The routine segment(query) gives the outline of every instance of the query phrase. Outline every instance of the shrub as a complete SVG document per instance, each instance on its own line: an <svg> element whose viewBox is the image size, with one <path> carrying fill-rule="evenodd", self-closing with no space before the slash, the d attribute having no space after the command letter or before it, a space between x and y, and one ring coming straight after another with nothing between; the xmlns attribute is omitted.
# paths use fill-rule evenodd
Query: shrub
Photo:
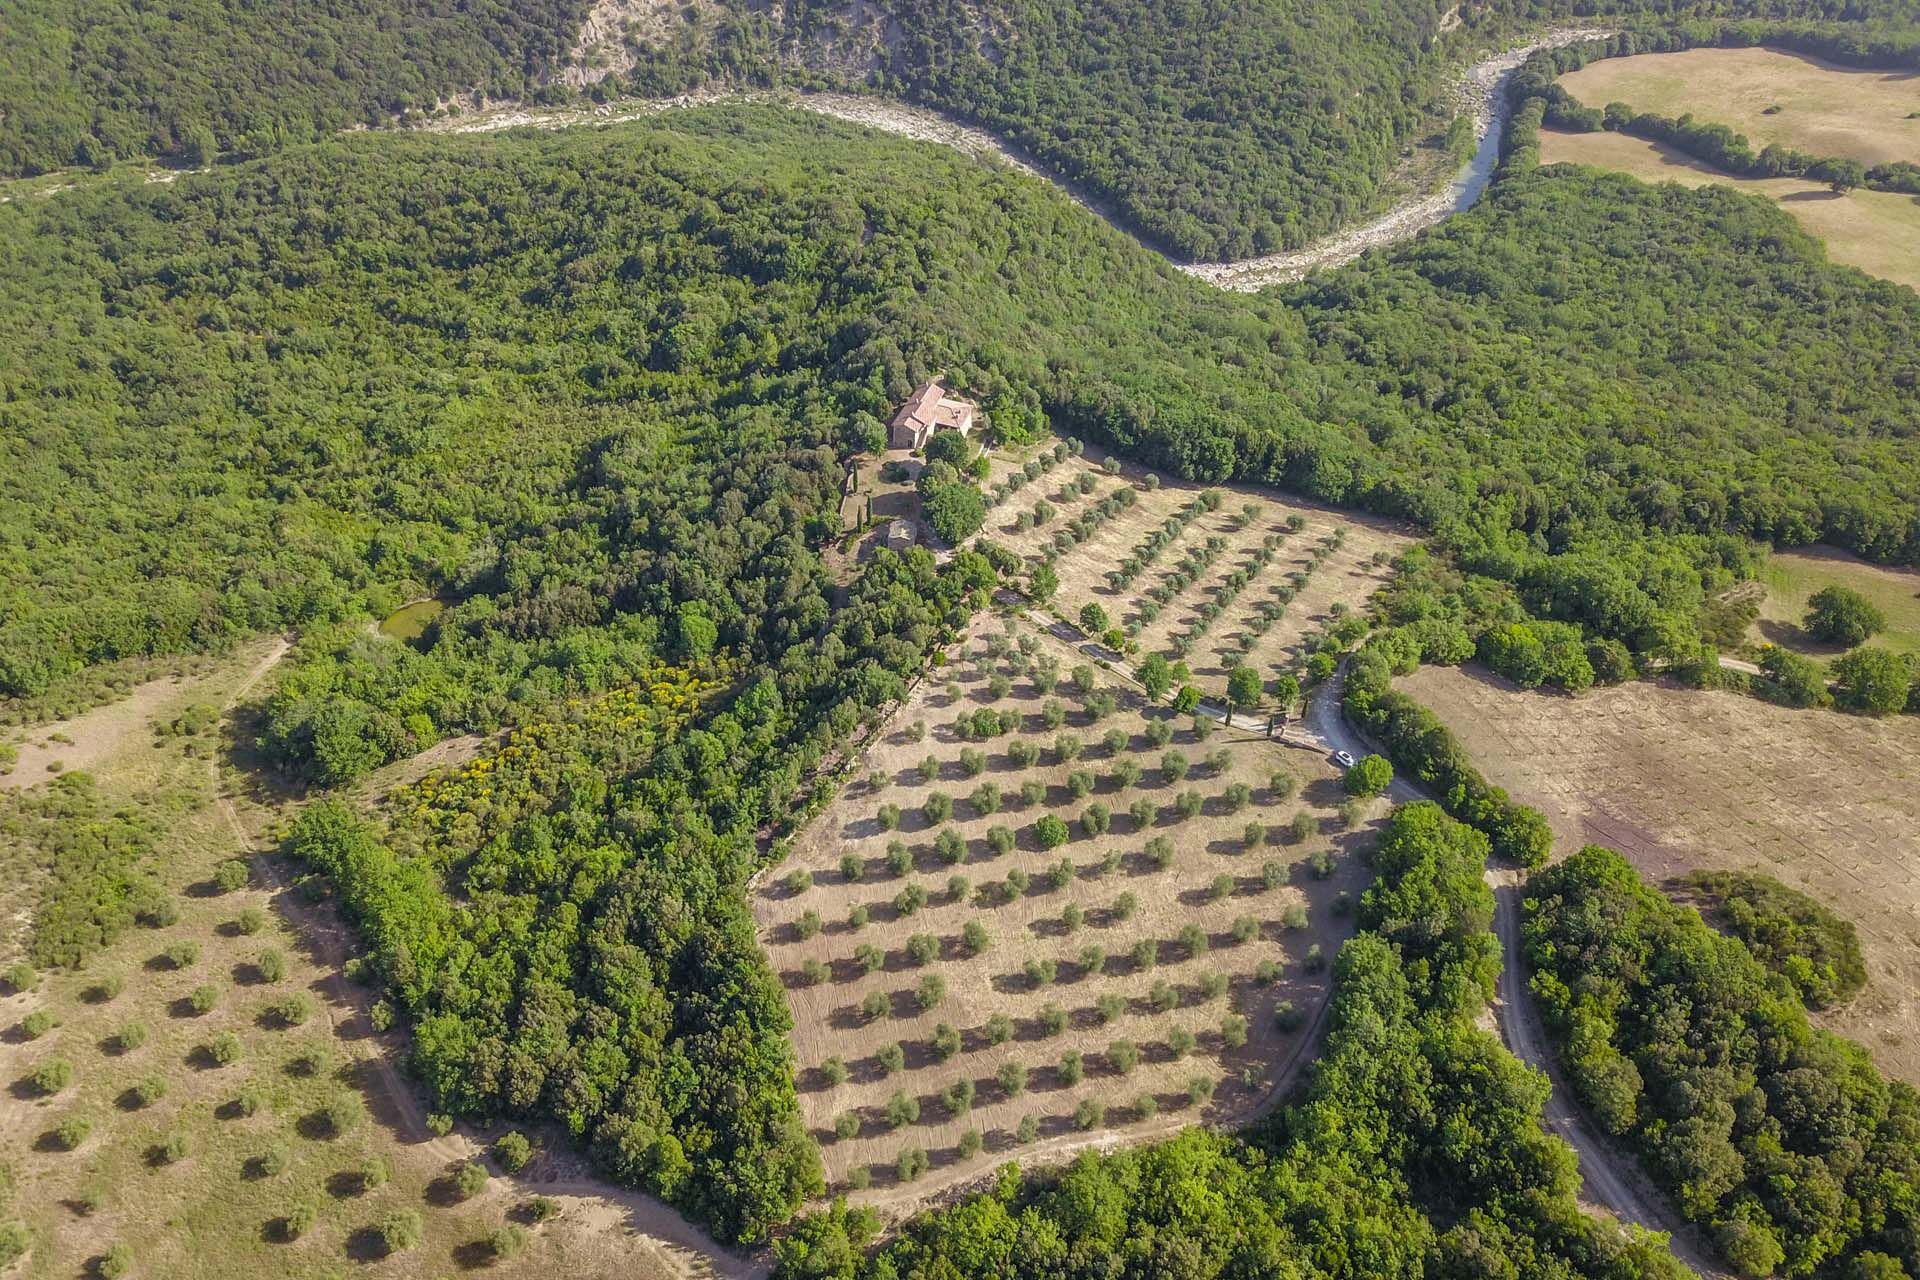
<svg viewBox="0 0 1920 1280"><path fill-rule="evenodd" d="M962 1047L962 1038L957 1030L949 1024L941 1023L936 1027L931 1043L936 1059L940 1061L946 1061L957 1055Z"/></svg>
<svg viewBox="0 0 1920 1280"><path fill-rule="evenodd" d="M1245 1017L1235 1014L1230 1014L1222 1020L1221 1029L1222 1044L1228 1049L1236 1050L1245 1046L1248 1036L1248 1023Z"/></svg>
<svg viewBox="0 0 1920 1280"><path fill-rule="evenodd" d="M863 999L861 1009L863 1017L870 1022L886 1016L890 1013L891 1001L885 992L875 991L867 994Z"/></svg>
<svg viewBox="0 0 1920 1280"><path fill-rule="evenodd" d="M996 825L987 831L987 843L996 855L1003 856L1012 851L1016 843L1014 833L1008 826Z"/></svg>
<svg viewBox="0 0 1920 1280"><path fill-rule="evenodd" d="M493 1158L502 1170L508 1173L517 1173L525 1167L532 1157L533 1147L525 1135L515 1131L509 1131L496 1140L492 1149Z"/></svg>
<svg viewBox="0 0 1920 1280"><path fill-rule="evenodd" d="M263 982L276 983L284 979L286 972L286 960L284 954L277 949L269 948L261 953L254 962L254 967Z"/></svg>
<svg viewBox="0 0 1920 1280"><path fill-rule="evenodd" d="M1134 944L1129 955L1136 969L1145 970L1153 968L1158 962L1158 942L1152 939L1141 939Z"/></svg>
<svg viewBox="0 0 1920 1280"><path fill-rule="evenodd" d="M526 1243L526 1231L520 1226L513 1223L506 1223L492 1230L487 1239L487 1250L491 1257L498 1260L510 1259L522 1251Z"/></svg>
<svg viewBox="0 0 1920 1280"><path fill-rule="evenodd" d="M1009 1099L1017 1098L1025 1091L1029 1078L1029 1073L1025 1065L1017 1061L1009 1060L1001 1065L996 1074L996 1081L1004 1096Z"/></svg>
<svg viewBox="0 0 1920 1280"><path fill-rule="evenodd" d="M896 1090L886 1104L885 1113L888 1124L896 1130L919 1121L920 1113L920 1105L918 1099L903 1090Z"/></svg>
<svg viewBox="0 0 1920 1280"><path fill-rule="evenodd" d="M891 1075L905 1068L905 1055L903 1046L896 1041L880 1048L876 1054L876 1060L884 1075Z"/></svg>
<svg viewBox="0 0 1920 1280"><path fill-rule="evenodd" d="M130 1247L124 1244L116 1243L108 1248L100 1258L96 1268L97 1273L101 1280L122 1280L131 1273L133 1265L133 1253Z"/></svg>
<svg viewBox="0 0 1920 1280"><path fill-rule="evenodd" d="M354 1130L365 1119L365 1106L356 1095L341 1091L332 1095L314 1115L316 1127L327 1136L339 1138Z"/></svg>
<svg viewBox="0 0 1920 1280"><path fill-rule="evenodd" d="M232 1105L234 1112L240 1116L249 1117L257 1113L266 1103L265 1091L256 1084L250 1083L241 1088L236 1095Z"/></svg>
<svg viewBox="0 0 1920 1280"><path fill-rule="evenodd" d="M1210 1001L1218 999L1225 994L1229 986L1229 981L1225 974L1214 970L1202 975L1199 984L1203 1001Z"/></svg>
<svg viewBox="0 0 1920 1280"><path fill-rule="evenodd" d="M1093 775L1089 770L1074 770L1067 777L1067 788L1070 796L1074 799L1083 799L1093 791L1096 782Z"/></svg>
<svg viewBox="0 0 1920 1280"><path fill-rule="evenodd" d="M887 803L880 806L877 812L877 821L882 830L891 831L897 829L900 822L901 812L898 806L891 803Z"/></svg>
<svg viewBox="0 0 1920 1280"><path fill-rule="evenodd" d="M1157 869L1164 870L1171 866L1174 856L1174 850L1170 838L1166 836L1157 836L1148 840L1144 848L1145 853Z"/></svg>
<svg viewBox="0 0 1920 1280"><path fill-rule="evenodd" d="M1236 944L1244 944L1254 939L1259 934L1259 921L1248 914L1236 917L1231 927L1231 936Z"/></svg>
<svg viewBox="0 0 1920 1280"><path fill-rule="evenodd" d="M1096 802L1085 809L1081 814L1080 821L1084 834L1090 838L1105 834L1111 827L1111 813L1106 805Z"/></svg>
<svg viewBox="0 0 1920 1280"><path fill-rule="evenodd" d="M1176 749L1167 751L1162 757L1159 768L1162 778L1169 783L1176 783L1184 779L1189 774L1190 762L1184 753Z"/></svg>
<svg viewBox="0 0 1920 1280"><path fill-rule="evenodd" d="M1326 968L1326 960L1320 944L1316 943L1309 947L1303 959L1303 966L1307 973L1320 973Z"/></svg>
<svg viewBox="0 0 1920 1280"><path fill-rule="evenodd" d="M194 988L187 997L187 1003L195 1015L203 1015L209 1012L217 1005L219 997L218 989L209 984L203 984Z"/></svg>
<svg viewBox="0 0 1920 1280"><path fill-rule="evenodd" d="M1210 885L1210 895L1216 902L1232 896L1237 886L1237 882L1234 876L1224 872L1215 876Z"/></svg>
<svg viewBox="0 0 1920 1280"><path fill-rule="evenodd" d="M318 1220L318 1209L309 1201L298 1201L290 1206L280 1222L280 1233L283 1238L289 1241L300 1239L313 1229Z"/></svg>
<svg viewBox="0 0 1920 1280"><path fill-rule="evenodd" d="M76 1115L66 1118L53 1131L53 1143L61 1150L71 1152L83 1144L91 1132L92 1122L90 1118Z"/></svg>
<svg viewBox="0 0 1920 1280"><path fill-rule="evenodd" d="M851 852L842 856L839 863L839 867L843 880L850 882L858 882L864 877L864 860Z"/></svg>
<svg viewBox="0 0 1920 1280"><path fill-rule="evenodd" d="M929 1011L938 1006L945 999L946 989L944 981L939 975L927 975L920 980L915 989L915 1000L923 1011Z"/></svg>
<svg viewBox="0 0 1920 1280"><path fill-rule="evenodd" d="M1065 843L1069 837L1069 832L1064 821L1052 814L1046 814L1036 821L1033 828L1036 839L1042 849L1054 849Z"/></svg>
<svg viewBox="0 0 1920 1280"><path fill-rule="evenodd" d="M188 1158L192 1150L191 1138L183 1131L175 1130L170 1132L154 1150L152 1154L156 1162L169 1165L176 1164Z"/></svg>
<svg viewBox="0 0 1920 1280"><path fill-rule="evenodd" d="M1047 793L1047 787L1045 783L1037 779L1029 779L1022 782L1020 791L1023 804L1029 808L1039 805L1045 800Z"/></svg>
<svg viewBox="0 0 1920 1280"><path fill-rule="evenodd" d="M979 920L972 920L964 924L962 932L962 944L970 955L980 955L990 947L990 941L987 929Z"/></svg>
<svg viewBox="0 0 1920 1280"><path fill-rule="evenodd" d="M1065 1031L1069 1022L1068 1015L1057 1004L1050 1002L1043 1007L1038 1016L1038 1020L1042 1033L1049 1037L1058 1035Z"/></svg>
<svg viewBox="0 0 1920 1280"><path fill-rule="evenodd" d="M1008 899L1013 900L1026 893L1030 885L1030 878L1025 871L1015 868L1008 872L1005 881L1005 892Z"/></svg>
<svg viewBox="0 0 1920 1280"><path fill-rule="evenodd" d="M966 842L956 828L945 827L935 836L934 849L937 858L946 865L954 865L963 860L966 852Z"/></svg>
<svg viewBox="0 0 1920 1280"><path fill-rule="evenodd" d="M991 816L999 811L1003 802L1003 793L999 786L991 782L982 784L970 794L968 803L974 814L981 817Z"/></svg>
<svg viewBox="0 0 1920 1280"><path fill-rule="evenodd" d="M1074 880L1076 873L1075 866L1069 858L1063 858L1050 865L1046 873L1048 884L1055 891L1063 890Z"/></svg>
<svg viewBox="0 0 1920 1280"><path fill-rule="evenodd" d="M1256 965L1253 976L1256 982L1263 985L1269 985L1278 980L1281 975L1282 969L1278 962L1271 959L1264 959Z"/></svg>
<svg viewBox="0 0 1920 1280"><path fill-rule="evenodd" d="M1885 614L1861 593L1845 586L1833 585L1822 589L1809 599L1809 607L1803 622L1806 630L1817 639L1833 644L1849 647L1857 645L1886 628Z"/></svg>
<svg viewBox="0 0 1920 1280"><path fill-rule="evenodd" d="M944 823L951 818L953 811L953 799L947 793L939 791L929 792L922 809L925 820L931 825Z"/></svg>
<svg viewBox="0 0 1920 1280"><path fill-rule="evenodd" d="M19 1028L22 1036L29 1041L41 1038L56 1025L53 1014L47 1009L35 1009L20 1021Z"/></svg>
<svg viewBox="0 0 1920 1280"><path fill-rule="evenodd" d="M1076 1050L1069 1050L1063 1056L1056 1069L1056 1076L1064 1087L1072 1087L1079 1084L1084 1077L1085 1068L1083 1056Z"/></svg>
<svg viewBox="0 0 1920 1280"><path fill-rule="evenodd" d="M1181 819L1189 819L1200 814L1204 807L1204 796L1197 789L1189 789L1181 792L1176 798L1175 805L1176 812Z"/></svg>
<svg viewBox="0 0 1920 1280"><path fill-rule="evenodd" d="M896 1164L896 1174L901 1182L910 1182L916 1180L925 1173L930 1166L930 1159L924 1149L912 1147L904 1150L899 1154Z"/></svg>
<svg viewBox="0 0 1920 1280"><path fill-rule="evenodd" d="M267 924L266 914L258 907L249 906L239 911L233 926L241 935L250 936L258 934Z"/></svg>
<svg viewBox="0 0 1920 1280"><path fill-rule="evenodd" d="M1115 920L1123 922L1129 920L1137 908L1137 900L1134 894L1130 892L1122 892L1116 899L1111 909Z"/></svg>
<svg viewBox="0 0 1920 1280"><path fill-rule="evenodd" d="M385 1252L390 1255L399 1253L416 1246L422 1238L422 1223L418 1213L409 1209L399 1209L390 1212L381 1219L376 1230Z"/></svg>
<svg viewBox="0 0 1920 1280"><path fill-rule="evenodd" d="M41 1064L28 1077L29 1086L33 1092L41 1096L52 1096L66 1089L72 1082L74 1073L71 1064L65 1060L56 1058Z"/></svg>
<svg viewBox="0 0 1920 1280"><path fill-rule="evenodd" d="M1266 890L1273 891L1283 886L1288 878L1286 866L1274 859L1263 862L1261 872L1263 885Z"/></svg>
<svg viewBox="0 0 1920 1280"><path fill-rule="evenodd" d="M466 1161L453 1174L452 1188L456 1196L462 1200L470 1199L484 1190L490 1179L490 1175L484 1166L475 1161Z"/></svg>
<svg viewBox="0 0 1920 1280"><path fill-rule="evenodd" d="M1016 739L1007 745L1007 756L1010 762L1018 767L1024 768L1032 766L1038 760L1039 748L1033 743L1024 739Z"/></svg>
<svg viewBox="0 0 1920 1280"><path fill-rule="evenodd" d="M81 997L89 1004L98 1004L110 1002L122 994L125 986L125 975L116 972L103 975L84 990Z"/></svg>
<svg viewBox="0 0 1920 1280"><path fill-rule="evenodd" d="M975 1083L970 1079L961 1079L948 1087L940 1096L941 1104L951 1118L959 1118L969 1113L975 1098Z"/></svg>
<svg viewBox="0 0 1920 1280"><path fill-rule="evenodd" d="M897 914L903 917L911 917L928 902L928 894L924 886L914 883L906 886L894 897L892 905Z"/></svg>
<svg viewBox="0 0 1920 1280"><path fill-rule="evenodd" d="M1335 859L1331 850L1322 849L1314 852L1307 860L1310 872L1314 879L1323 881L1331 877L1335 869Z"/></svg>
<svg viewBox="0 0 1920 1280"><path fill-rule="evenodd" d="M451 1116L442 1112L429 1112L426 1118L426 1127L429 1133L436 1137L445 1137L452 1131L454 1123Z"/></svg>
<svg viewBox="0 0 1920 1280"><path fill-rule="evenodd" d="M313 1002L305 992L293 992L268 1006L268 1019L277 1025L287 1028L300 1026L310 1019L313 1012Z"/></svg>
<svg viewBox="0 0 1920 1280"><path fill-rule="evenodd" d="M215 1035L206 1046L208 1057L215 1063L222 1066L231 1065L239 1060L242 1055L242 1043L238 1037L230 1032L222 1032Z"/></svg>
<svg viewBox="0 0 1920 1280"><path fill-rule="evenodd" d="M1318 831L1318 824L1312 814L1303 810L1296 813L1286 826L1288 834L1293 842L1298 843L1310 838Z"/></svg>
<svg viewBox="0 0 1920 1280"><path fill-rule="evenodd" d="M9 995L23 993L34 987L37 981L37 975L33 967L25 961L16 961L7 965L4 970L0 970L0 987L4 987L5 993Z"/></svg>
<svg viewBox="0 0 1920 1280"><path fill-rule="evenodd" d="M984 1140L979 1130L969 1129L962 1134L956 1145L956 1150L960 1159L967 1159L978 1154L984 1146Z"/></svg>
<svg viewBox="0 0 1920 1280"><path fill-rule="evenodd" d="M363 1160L357 1172L357 1179L359 1188L362 1194L383 1188L391 1179L391 1170L389 1164L382 1156L374 1155Z"/></svg>
<svg viewBox="0 0 1920 1280"><path fill-rule="evenodd" d="M856 932L865 928L870 920L870 909L864 904L855 904L849 909L848 918L848 925L851 930Z"/></svg>
<svg viewBox="0 0 1920 1280"><path fill-rule="evenodd" d="M221 862L216 869L214 879L216 886L223 892L232 892L243 888L250 880L250 872L247 862L242 859L229 859Z"/></svg>
<svg viewBox="0 0 1920 1280"><path fill-rule="evenodd" d="M1076 933L1082 926L1084 922L1084 910L1076 903L1068 903L1062 912L1061 921L1063 930L1070 935Z"/></svg>
<svg viewBox="0 0 1920 1280"><path fill-rule="evenodd" d="M1081 1101L1076 1108L1073 1119L1075 1127L1084 1131L1101 1126L1104 1122L1105 1112L1104 1105L1096 1099L1090 1098Z"/></svg>
<svg viewBox="0 0 1920 1280"><path fill-rule="evenodd" d="M1036 1140L1038 1133L1038 1123L1036 1118L1030 1114L1023 1117L1016 1130L1016 1141L1022 1144L1029 1144Z"/></svg>
<svg viewBox="0 0 1920 1280"><path fill-rule="evenodd" d="M199 945L191 940L180 940L169 945L163 952L163 956L168 966L176 970L186 969L195 963L199 954Z"/></svg>
<svg viewBox="0 0 1920 1280"><path fill-rule="evenodd" d="M1198 924L1188 924L1181 929L1178 935L1178 942L1190 957L1199 957L1208 951L1208 935Z"/></svg>
<svg viewBox="0 0 1920 1280"><path fill-rule="evenodd" d="M1057 973L1057 965L1053 959L1035 958L1026 961L1023 967L1023 972L1030 986L1036 989L1054 983Z"/></svg>
<svg viewBox="0 0 1920 1280"><path fill-rule="evenodd" d="M1364 757L1348 770L1343 780L1343 786L1350 795L1361 797L1377 796L1386 792L1393 779L1393 770L1389 761L1383 756L1372 754Z"/></svg>
<svg viewBox="0 0 1920 1280"><path fill-rule="evenodd" d="M1216 1082L1208 1076L1196 1076L1190 1081L1187 1091L1189 1102L1195 1106L1205 1105L1214 1095Z"/></svg>
<svg viewBox="0 0 1920 1280"><path fill-rule="evenodd" d="M984 1027L984 1032L988 1043L995 1046L1006 1043L1012 1038L1014 1029L1010 1017L1003 1013L995 1013L989 1017Z"/></svg>

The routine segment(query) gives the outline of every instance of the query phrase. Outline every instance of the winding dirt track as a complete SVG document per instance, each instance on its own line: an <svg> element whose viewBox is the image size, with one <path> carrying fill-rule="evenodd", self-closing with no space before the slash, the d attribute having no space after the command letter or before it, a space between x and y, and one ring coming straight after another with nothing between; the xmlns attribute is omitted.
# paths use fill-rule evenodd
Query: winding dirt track
<svg viewBox="0 0 1920 1280"><path fill-rule="evenodd" d="M1508 113L1505 91L1510 75L1533 53L1611 34L1602 28L1556 27L1470 66L1456 86L1459 109L1473 118L1478 148L1448 187L1410 196L1379 217L1292 251L1234 262L1187 262L1172 258L1156 246L1139 241L1181 270L1218 288L1246 292L1301 279L1316 269L1342 265L1370 249L1400 242L1474 204L1487 187L1497 163ZM418 126L426 132L481 133L517 128L556 129L611 124L664 111L730 101L778 103L1004 163L1018 171L1049 182L1123 234L1140 239L1102 200L1051 172L1011 141L929 109L882 98L840 93L777 94L763 91L714 91L663 99L630 99L593 108L536 109L514 104Z"/></svg>
<svg viewBox="0 0 1920 1280"><path fill-rule="evenodd" d="M1631 1159L1620 1154L1598 1134L1571 1098L1526 993L1525 958L1520 939L1519 905L1525 873L1488 871L1496 901L1495 930L1501 942L1502 958L1494 1009L1501 1039L1515 1056L1546 1075L1553 1086L1543 1116L1543 1125L1571 1147L1578 1158L1585 1200L1623 1222L1666 1235L1675 1257L1702 1276L1722 1280L1727 1276L1695 1243L1691 1231L1645 1183ZM1346 750L1357 758L1376 748L1346 721L1342 712L1345 666L1319 690L1308 706L1304 728L1330 751ZM1430 798L1415 784L1396 776L1390 792L1396 804Z"/></svg>

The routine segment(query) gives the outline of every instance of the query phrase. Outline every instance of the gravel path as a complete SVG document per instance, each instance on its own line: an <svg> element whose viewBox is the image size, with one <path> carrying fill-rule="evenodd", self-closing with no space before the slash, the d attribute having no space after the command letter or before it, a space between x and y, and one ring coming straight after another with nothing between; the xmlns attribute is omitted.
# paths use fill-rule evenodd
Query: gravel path
<svg viewBox="0 0 1920 1280"><path fill-rule="evenodd" d="M1690 1228L1676 1217L1656 1192L1647 1188L1637 1166L1598 1134L1571 1098L1526 992L1525 959L1520 940L1519 904L1525 873L1489 870L1488 878L1496 897L1495 931L1501 942L1503 961L1493 1006L1501 1039L1516 1057L1547 1075L1553 1087L1542 1118L1545 1127L1568 1144L1577 1155L1585 1200L1621 1221L1669 1236L1669 1246L1678 1259L1704 1277L1725 1280L1725 1275L1694 1243ZM1345 672L1344 666L1312 697L1303 727L1330 751L1346 750L1357 759L1376 748L1346 721L1342 710ZM1427 799L1425 792L1409 780L1396 776L1389 794L1396 803Z"/></svg>

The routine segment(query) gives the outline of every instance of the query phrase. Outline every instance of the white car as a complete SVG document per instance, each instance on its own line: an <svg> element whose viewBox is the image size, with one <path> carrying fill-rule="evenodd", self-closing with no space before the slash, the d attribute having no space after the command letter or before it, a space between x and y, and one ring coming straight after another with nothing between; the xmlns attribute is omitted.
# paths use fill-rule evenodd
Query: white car
<svg viewBox="0 0 1920 1280"><path fill-rule="evenodd" d="M1348 752L1344 750L1334 752L1334 760L1343 768L1350 769L1354 767L1356 763L1355 758Z"/></svg>

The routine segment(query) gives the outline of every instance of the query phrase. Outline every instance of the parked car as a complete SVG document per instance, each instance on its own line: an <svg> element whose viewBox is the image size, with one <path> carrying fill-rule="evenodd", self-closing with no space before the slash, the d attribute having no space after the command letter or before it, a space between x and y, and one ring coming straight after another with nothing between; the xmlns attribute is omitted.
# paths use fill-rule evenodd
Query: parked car
<svg viewBox="0 0 1920 1280"><path fill-rule="evenodd" d="M1334 752L1334 759L1343 769L1352 769L1356 763L1355 758L1348 752L1344 750Z"/></svg>

